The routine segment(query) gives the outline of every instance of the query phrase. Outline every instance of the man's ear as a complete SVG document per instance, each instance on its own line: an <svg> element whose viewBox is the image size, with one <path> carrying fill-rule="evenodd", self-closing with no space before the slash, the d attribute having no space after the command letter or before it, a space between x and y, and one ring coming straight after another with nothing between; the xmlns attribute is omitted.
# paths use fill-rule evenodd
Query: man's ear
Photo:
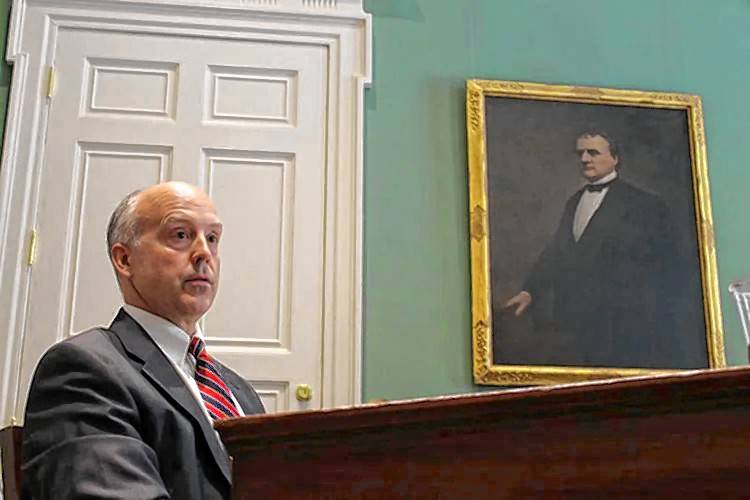
<svg viewBox="0 0 750 500"><path fill-rule="evenodd" d="M130 248L126 245L122 243L116 243L111 248L111 259L117 274L125 278L130 278L132 274L131 272L130 259Z"/></svg>

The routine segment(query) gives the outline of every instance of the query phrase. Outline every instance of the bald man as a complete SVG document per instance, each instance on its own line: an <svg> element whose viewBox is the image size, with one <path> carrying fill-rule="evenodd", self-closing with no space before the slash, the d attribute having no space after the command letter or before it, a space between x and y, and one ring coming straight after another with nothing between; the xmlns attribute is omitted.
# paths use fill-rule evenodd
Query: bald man
<svg viewBox="0 0 750 500"><path fill-rule="evenodd" d="M184 183L173 182L156 185L127 195L112 213L107 233L108 252L125 303L109 327L92 329L52 346L40 361L32 382L26 410L23 449L23 496L29 498L137 498L222 499L230 497L230 461L212 425L215 420L264 412L258 395L240 376L208 355L198 321L211 307L219 285L222 224L209 197L198 188Z"/></svg>

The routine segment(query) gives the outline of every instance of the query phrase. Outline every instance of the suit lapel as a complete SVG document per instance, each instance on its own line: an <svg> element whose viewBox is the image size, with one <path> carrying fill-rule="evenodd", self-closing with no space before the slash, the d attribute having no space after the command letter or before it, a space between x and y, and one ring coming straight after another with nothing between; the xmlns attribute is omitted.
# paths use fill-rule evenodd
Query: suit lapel
<svg viewBox="0 0 750 500"><path fill-rule="evenodd" d="M251 414L247 402L244 396L244 390L235 383L233 377L228 376L226 367L221 363L214 359L214 364L220 374L222 379L227 385L231 391L236 401L240 405L243 412L246 415Z"/></svg>
<svg viewBox="0 0 750 500"><path fill-rule="evenodd" d="M241 407L246 416L259 413L263 413L263 407L261 401L252 399L254 394L248 392L247 387L242 385L241 378L229 368L225 366L217 360L215 364L223 379L230 389L234 397Z"/></svg>
<svg viewBox="0 0 750 500"><path fill-rule="evenodd" d="M214 459L227 480L231 483L231 474L229 460L220 443L213 428L203 414L203 410L172 364L136 321L135 322L122 308L109 329L118 337L127 351L143 363L142 368L145 378L158 388L162 394L192 420L194 425L199 428L206 444L209 448Z"/></svg>
<svg viewBox="0 0 750 500"><path fill-rule="evenodd" d="M600 206L591 219L589 226L596 232L601 231L602 227L609 227L621 217L625 206L622 199L622 180L618 179L617 181L612 183Z"/></svg>

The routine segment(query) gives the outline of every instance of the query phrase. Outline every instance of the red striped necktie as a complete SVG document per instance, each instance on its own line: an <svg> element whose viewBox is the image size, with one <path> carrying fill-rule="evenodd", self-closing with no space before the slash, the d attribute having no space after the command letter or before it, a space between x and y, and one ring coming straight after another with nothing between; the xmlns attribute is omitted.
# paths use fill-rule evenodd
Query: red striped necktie
<svg viewBox="0 0 750 500"><path fill-rule="evenodd" d="M205 348L205 342L197 336L193 336L188 349L188 353L195 357L196 361L195 377L203 402L212 418L214 420L240 416L233 402L231 391L223 380L216 368L214 360L207 352Z"/></svg>

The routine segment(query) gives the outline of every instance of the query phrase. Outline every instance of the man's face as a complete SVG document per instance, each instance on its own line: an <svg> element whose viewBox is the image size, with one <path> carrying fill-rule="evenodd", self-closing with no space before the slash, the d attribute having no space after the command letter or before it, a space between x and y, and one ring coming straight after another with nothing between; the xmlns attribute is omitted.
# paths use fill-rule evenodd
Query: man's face
<svg viewBox="0 0 750 500"><path fill-rule="evenodd" d="M125 297L127 302L167 319L192 334L197 320L210 309L218 288L220 271L219 243L222 231L222 225L211 201L201 190L185 184L171 183L152 188L143 192L136 205L139 234L136 244L129 246L127 250L127 274L120 279L129 280L133 297Z"/></svg>
<svg viewBox="0 0 750 500"><path fill-rule="evenodd" d="M584 178L590 182L594 182L604 177L615 170L619 160L616 156L612 156L609 143L606 139L597 135L595 136L582 136L577 139L576 150L581 163L582 174Z"/></svg>

